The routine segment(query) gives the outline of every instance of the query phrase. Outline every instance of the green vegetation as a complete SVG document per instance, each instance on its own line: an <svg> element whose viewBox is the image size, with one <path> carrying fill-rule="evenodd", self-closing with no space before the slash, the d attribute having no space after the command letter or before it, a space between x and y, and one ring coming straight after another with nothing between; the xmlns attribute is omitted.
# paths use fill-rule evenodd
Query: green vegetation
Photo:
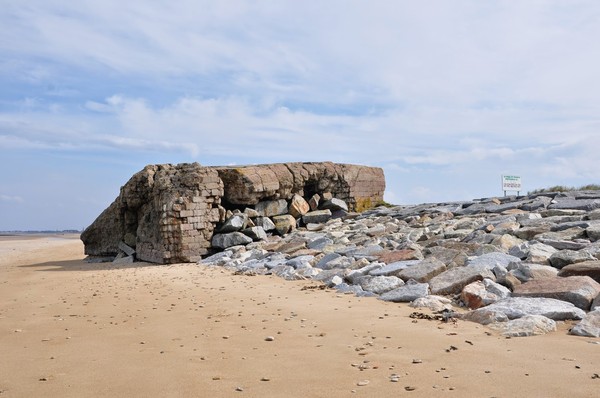
<svg viewBox="0 0 600 398"><path fill-rule="evenodd" d="M528 192L528 194L532 194L548 192L558 192L577 191L596 190L600 190L600 184L589 184L579 187L571 187L559 185L546 188L538 189Z"/></svg>
<svg viewBox="0 0 600 398"><path fill-rule="evenodd" d="M392 208L398 206L387 202L383 200L381 200L376 202L374 207L385 206L383 207Z"/></svg>
<svg viewBox="0 0 600 398"><path fill-rule="evenodd" d="M392 204L391 204L383 200L375 201L377 202L372 202L370 198L357 198L356 203L355 210L360 213L366 210L381 206L387 207L390 208L397 206Z"/></svg>

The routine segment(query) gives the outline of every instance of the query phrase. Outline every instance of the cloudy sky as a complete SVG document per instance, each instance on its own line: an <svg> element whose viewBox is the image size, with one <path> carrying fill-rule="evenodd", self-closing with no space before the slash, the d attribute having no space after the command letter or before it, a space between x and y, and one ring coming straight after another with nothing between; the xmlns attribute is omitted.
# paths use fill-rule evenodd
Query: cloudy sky
<svg viewBox="0 0 600 398"><path fill-rule="evenodd" d="M525 191L557 184L578 185L600 182L600 4L597 0L454 1L352 0L287 1L115 0L0 0L0 230L84 229L118 194L120 186L147 164L191 162L214 165L327 160L383 167L387 182L386 201L399 204L461 200L501 195L501 174L521 175Z"/></svg>

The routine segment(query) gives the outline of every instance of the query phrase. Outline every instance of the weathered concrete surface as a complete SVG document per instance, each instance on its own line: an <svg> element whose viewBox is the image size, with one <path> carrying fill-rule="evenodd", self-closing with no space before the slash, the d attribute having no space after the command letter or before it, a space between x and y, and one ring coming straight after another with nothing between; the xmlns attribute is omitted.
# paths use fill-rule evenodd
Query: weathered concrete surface
<svg viewBox="0 0 600 398"><path fill-rule="evenodd" d="M169 263L198 260L200 256L207 253L215 225L219 220L219 206L223 192L223 184L215 170L195 163L174 165L150 165L134 175L121 189L119 197L82 233L81 238L85 246L85 254L96 256L117 255L119 243L128 235L134 237L136 255L139 260L160 263Z"/></svg>
<svg viewBox="0 0 600 398"><path fill-rule="evenodd" d="M373 206L382 199L385 188L385 182L383 170L379 168L327 162L317 163L291 163L236 167L215 167L224 184L225 190L223 199L230 203L240 205L254 205L263 200L270 199L289 199L296 193L305 198L310 198L316 193L330 192L335 198L345 201L351 211L360 211Z"/></svg>

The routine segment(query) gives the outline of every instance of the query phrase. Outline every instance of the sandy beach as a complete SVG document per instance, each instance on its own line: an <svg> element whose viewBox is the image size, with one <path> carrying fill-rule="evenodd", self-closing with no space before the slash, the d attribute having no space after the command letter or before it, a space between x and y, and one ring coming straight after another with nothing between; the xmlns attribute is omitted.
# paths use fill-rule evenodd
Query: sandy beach
<svg viewBox="0 0 600 398"><path fill-rule="evenodd" d="M163 266L140 263L121 265L84 263L83 245L75 234L50 236L2 236L0 242L0 397L385 397L398 396L435 397L597 397L600 385L600 340L566 335L571 323L559 322L559 331L542 336L508 339L481 325L462 321L454 323L410 319L413 308L370 298L359 298L321 289L312 281L290 282L271 276L239 276L220 268L208 268L189 263Z"/></svg>

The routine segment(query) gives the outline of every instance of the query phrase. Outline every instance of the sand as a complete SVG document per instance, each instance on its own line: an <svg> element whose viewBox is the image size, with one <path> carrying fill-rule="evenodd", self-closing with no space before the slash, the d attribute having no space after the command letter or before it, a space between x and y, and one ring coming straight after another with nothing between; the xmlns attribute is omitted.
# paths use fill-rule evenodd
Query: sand
<svg viewBox="0 0 600 398"><path fill-rule="evenodd" d="M600 340L566 335L571 323L560 322L559 331L543 336L507 339L481 325L462 321L454 323L411 319L409 305L389 303L370 298L359 298L314 288L318 284L310 281L288 282L272 276L239 276L220 268L207 268L192 264L161 266L139 263L119 266L84 263L83 247L77 236L0 237L0 397L386 397L396 396L435 397L596 397L600 388L600 379L593 375L600 373Z"/></svg>

